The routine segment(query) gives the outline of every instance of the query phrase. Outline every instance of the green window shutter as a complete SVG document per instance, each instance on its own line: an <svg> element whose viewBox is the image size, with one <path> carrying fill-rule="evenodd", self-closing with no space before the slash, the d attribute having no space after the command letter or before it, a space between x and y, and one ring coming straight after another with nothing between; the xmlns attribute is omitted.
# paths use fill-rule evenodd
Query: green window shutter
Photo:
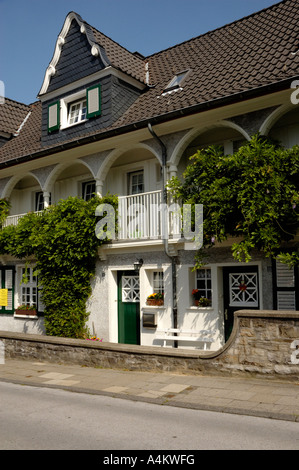
<svg viewBox="0 0 299 470"><path fill-rule="evenodd" d="M14 314L14 310L14 268L1 268L0 271L0 288L3 289L7 289L7 305L3 306L1 304L0 309L0 313Z"/></svg>
<svg viewBox="0 0 299 470"><path fill-rule="evenodd" d="M48 132L50 133L54 131L59 129L60 125L60 101L56 101L48 106Z"/></svg>
<svg viewBox="0 0 299 470"><path fill-rule="evenodd" d="M101 115L101 85L99 84L89 88L86 90L87 110L87 118L89 118Z"/></svg>

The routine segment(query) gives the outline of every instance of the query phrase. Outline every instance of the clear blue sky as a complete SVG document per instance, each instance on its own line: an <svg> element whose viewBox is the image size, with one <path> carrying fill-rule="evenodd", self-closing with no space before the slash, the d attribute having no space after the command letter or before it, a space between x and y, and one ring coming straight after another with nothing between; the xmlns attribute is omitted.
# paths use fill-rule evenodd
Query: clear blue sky
<svg viewBox="0 0 299 470"><path fill-rule="evenodd" d="M87 22L132 52L137 51L146 56L207 32L279 2L278 0L84 0L0 0L0 80L4 81L6 97L28 104L35 101L43 81L45 71L52 58L57 37L60 32L67 14L71 11L75 11Z"/></svg>

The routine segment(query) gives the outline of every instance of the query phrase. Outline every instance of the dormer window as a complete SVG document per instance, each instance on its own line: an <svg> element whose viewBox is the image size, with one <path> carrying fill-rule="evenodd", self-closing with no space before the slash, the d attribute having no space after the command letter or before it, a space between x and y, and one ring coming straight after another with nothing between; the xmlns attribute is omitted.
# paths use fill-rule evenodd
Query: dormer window
<svg viewBox="0 0 299 470"><path fill-rule="evenodd" d="M69 108L68 119L68 124L71 125L81 122L86 120L87 110L87 103L86 99L83 99L83 100L70 104Z"/></svg>
<svg viewBox="0 0 299 470"><path fill-rule="evenodd" d="M52 103L48 107L48 133L61 129L64 129L82 123L87 120L101 115L101 90L100 83L87 89L61 99Z"/></svg>

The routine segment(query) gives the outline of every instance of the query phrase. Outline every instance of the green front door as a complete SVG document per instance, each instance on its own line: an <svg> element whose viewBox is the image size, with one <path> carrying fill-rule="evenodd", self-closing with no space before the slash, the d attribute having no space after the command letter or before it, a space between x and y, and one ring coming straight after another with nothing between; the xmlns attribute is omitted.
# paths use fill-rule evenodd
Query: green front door
<svg viewBox="0 0 299 470"><path fill-rule="evenodd" d="M259 291L258 266L232 266L230 267L223 268L223 282L224 304L224 319L225 341L229 339L232 331L234 320L234 312L238 310L246 309L259 309L260 304Z"/></svg>
<svg viewBox="0 0 299 470"><path fill-rule="evenodd" d="M140 344L140 296L139 277L139 273L134 271L122 271L118 273L118 342L126 344Z"/></svg>

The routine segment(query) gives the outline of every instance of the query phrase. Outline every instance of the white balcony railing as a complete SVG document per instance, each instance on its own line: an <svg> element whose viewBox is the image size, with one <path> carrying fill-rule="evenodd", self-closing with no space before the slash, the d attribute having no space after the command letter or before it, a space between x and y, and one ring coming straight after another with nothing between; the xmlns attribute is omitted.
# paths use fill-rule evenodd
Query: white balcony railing
<svg viewBox="0 0 299 470"><path fill-rule="evenodd" d="M131 239L157 239L165 237L180 237L180 230L181 224L179 206L175 204L169 206L163 205L162 190L127 196L121 196L118 198L119 202L118 211L118 239L122 240Z"/></svg>
<svg viewBox="0 0 299 470"><path fill-rule="evenodd" d="M2 225L3 228L8 226L11 225L17 225L19 220L26 215L28 214L26 213L22 213L24 214L18 214L10 216L8 216L5 220ZM42 214L42 211L37 211L34 213L38 215Z"/></svg>

